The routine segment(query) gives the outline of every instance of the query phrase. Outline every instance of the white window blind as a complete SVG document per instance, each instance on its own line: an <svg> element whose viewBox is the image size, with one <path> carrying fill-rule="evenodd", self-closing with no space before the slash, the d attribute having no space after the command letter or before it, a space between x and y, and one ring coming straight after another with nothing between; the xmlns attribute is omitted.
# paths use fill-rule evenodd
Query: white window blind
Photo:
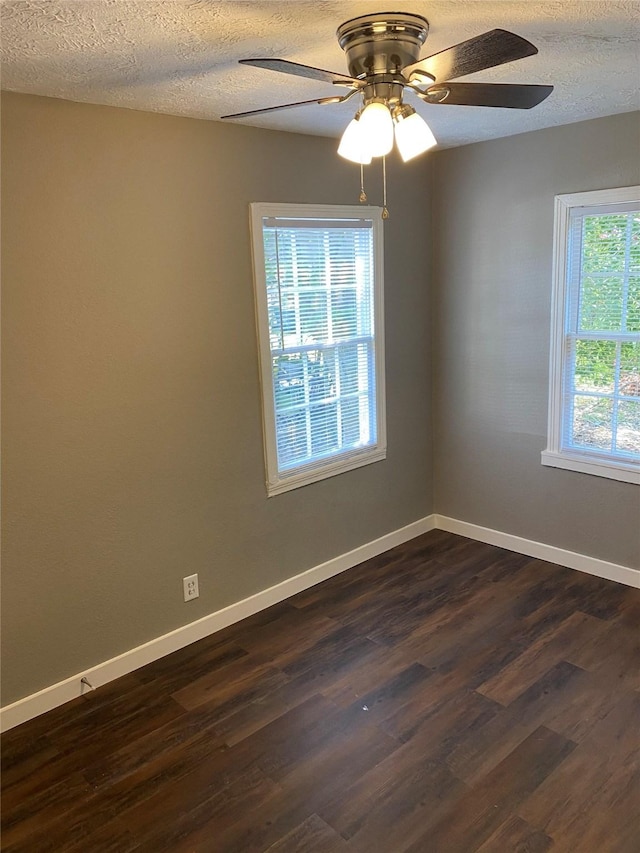
<svg viewBox="0 0 640 853"><path fill-rule="evenodd" d="M565 220L564 235L555 235L564 242L564 257L556 260L564 266L556 272L559 279L556 310L562 313L562 328L560 336L560 318L556 318L557 336L556 365L552 365L552 391L559 398L551 401L550 446L548 453L601 466L601 470L588 471L636 481L640 462L640 203L637 199L600 201L601 193L570 195L560 218ZM554 368L558 374L554 383Z"/></svg>
<svg viewBox="0 0 640 853"><path fill-rule="evenodd" d="M381 231L373 218L363 218L361 209L330 209L253 205L253 231L256 266L256 290L262 369L268 491L273 494L384 457L384 428L382 382Z"/></svg>

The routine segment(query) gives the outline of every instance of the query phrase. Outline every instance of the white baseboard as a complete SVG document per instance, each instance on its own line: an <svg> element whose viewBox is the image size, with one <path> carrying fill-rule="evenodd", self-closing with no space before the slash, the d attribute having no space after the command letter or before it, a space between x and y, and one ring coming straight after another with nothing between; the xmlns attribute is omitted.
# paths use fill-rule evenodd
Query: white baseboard
<svg viewBox="0 0 640 853"><path fill-rule="evenodd" d="M100 664L86 669L66 679L0 709L0 731L5 731L57 707L81 695L83 691L81 678L86 677L92 686L96 688L269 607L392 548L435 528L434 515L426 517L297 575L245 599L172 631Z"/></svg>
<svg viewBox="0 0 640 853"><path fill-rule="evenodd" d="M594 575L626 585L640 588L640 571L545 544L444 516L435 514L426 517L227 607L177 629L86 670L0 709L0 731L5 731L78 697L82 692L81 678L86 677L94 688L98 687L205 637L353 567L366 560L433 529L439 529Z"/></svg>
<svg viewBox="0 0 640 853"><path fill-rule="evenodd" d="M640 571L630 568L549 545L444 516L435 514L435 528L453 533L539 559L545 560L553 563L633 587L640 588Z"/></svg>

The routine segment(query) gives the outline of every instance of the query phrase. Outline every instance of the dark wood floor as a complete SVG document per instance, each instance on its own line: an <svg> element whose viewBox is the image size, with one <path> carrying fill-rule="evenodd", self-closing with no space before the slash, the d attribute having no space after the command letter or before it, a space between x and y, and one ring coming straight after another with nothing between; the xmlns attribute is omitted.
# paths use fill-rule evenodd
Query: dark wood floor
<svg viewBox="0 0 640 853"><path fill-rule="evenodd" d="M636 853L640 848L640 758L639 591L439 531L434 531L7 733L3 750L3 851L118 851L237 853L379 853L457 853L554 850L575 853Z"/></svg>

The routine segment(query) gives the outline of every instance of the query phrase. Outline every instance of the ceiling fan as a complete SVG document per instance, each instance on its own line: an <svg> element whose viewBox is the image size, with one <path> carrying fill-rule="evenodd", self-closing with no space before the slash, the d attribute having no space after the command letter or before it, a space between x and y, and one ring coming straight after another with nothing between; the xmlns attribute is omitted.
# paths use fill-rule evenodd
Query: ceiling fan
<svg viewBox="0 0 640 853"><path fill-rule="evenodd" d="M430 129L410 105L403 103L405 89L424 102L431 104L531 109L551 94L554 86L466 82L454 82L458 78L536 54L538 49L527 40L506 30L494 29L420 60L420 50L428 35L429 22L421 15L396 12L367 14L347 21L337 29L337 39L347 58L348 74L328 71L283 59L271 58L240 59L240 63L325 82L348 89L345 94L274 106L222 116L223 119L234 119L310 104L342 103L357 94L362 95L362 105L343 135L338 153L360 164L370 163L372 158L386 155L393 146L394 136L403 160L408 160L437 144Z"/></svg>

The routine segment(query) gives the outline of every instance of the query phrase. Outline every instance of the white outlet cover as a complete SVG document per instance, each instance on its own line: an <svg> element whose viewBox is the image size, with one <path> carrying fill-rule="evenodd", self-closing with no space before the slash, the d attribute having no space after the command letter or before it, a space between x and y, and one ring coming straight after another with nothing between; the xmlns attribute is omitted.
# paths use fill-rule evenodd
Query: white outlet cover
<svg viewBox="0 0 640 853"><path fill-rule="evenodd" d="M183 587L184 601L187 602L198 597L199 597L199 589L198 576L197 573L183 578Z"/></svg>

